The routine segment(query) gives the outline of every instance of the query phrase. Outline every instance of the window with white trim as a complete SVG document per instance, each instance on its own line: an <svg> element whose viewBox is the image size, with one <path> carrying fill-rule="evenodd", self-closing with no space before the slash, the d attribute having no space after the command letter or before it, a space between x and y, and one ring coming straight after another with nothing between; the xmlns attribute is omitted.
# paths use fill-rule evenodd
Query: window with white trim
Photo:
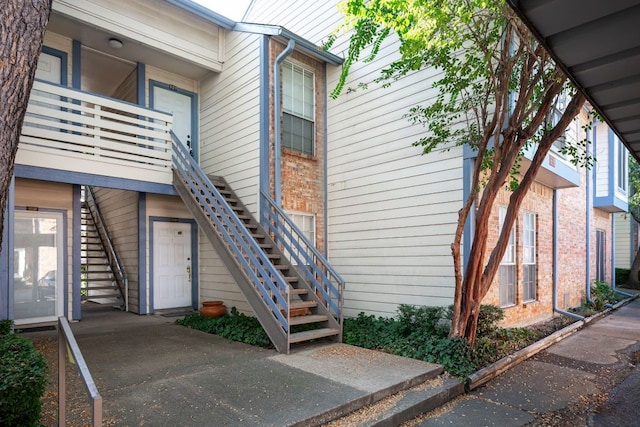
<svg viewBox="0 0 640 427"><path fill-rule="evenodd" d="M294 212L287 212L287 214L290 218L300 230L303 234L309 241L312 245L316 246L316 226L315 215L306 213ZM302 255L297 252L294 254L289 254L291 262L295 265L300 264L296 258L302 258Z"/></svg>
<svg viewBox="0 0 640 427"><path fill-rule="evenodd" d="M606 277L606 232L603 230L596 230L596 281L605 281Z"/></svg>
<svg viewBox="0 0 640 427"><path fill-rule="evenodd" d="M516 301L515 289L516 283L516 258L515 235L515 231L513 227L509 235L509 240L503 257L499 267L499 303L501 307L515 305ZM507 207L499 206L499 231L501 232L507 211Z"/></svg>
<svg viewBox="0 0 640 427"><path fill-rule="evenodd" d="M620 138L615 138L616 143L617 155L617 187L622 193L627 193L628 187L628 152L626 148L619 139Z"/></svg>
<svg viewBox="0 0 640 427"><path fill-rule="evenodd" d="M315 92L314 73L288 61L284 61L282 65L282 76L283 110L282 125L283 129L282 142L283 147L306 154L314 155L315 115Z"/></svg>
<svg viewBox="0 0 640 427"><path fill-rule="evenodd" d="M523 277L522 281L523 285L523 301L528 302L536 300L537 296L536 253L536 215L529 212L524 212L523 217L523 228L522 232L523 244Z"/></svg>

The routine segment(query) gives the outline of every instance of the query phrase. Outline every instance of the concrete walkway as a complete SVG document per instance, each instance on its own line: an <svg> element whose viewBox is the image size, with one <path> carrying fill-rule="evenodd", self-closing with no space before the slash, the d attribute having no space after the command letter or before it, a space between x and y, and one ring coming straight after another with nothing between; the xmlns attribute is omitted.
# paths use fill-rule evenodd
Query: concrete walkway
<svg viewBox="0 0 640 427"><path fill-rule="evenodd" d="M421 427L436 426L521 426L531 423L539 425L600 426L640 426L640 367L636 366L640 361L640 299L636 299L588 325L567 338L555 344L532 358L525 361L485 385L431 414L427 418L413 424ZM599 388L626 378L624 382L611 393L607 401L601 407L587 407L588 416L578 408L584 403L584 396L597 395L603 391Z"/></svg>
<svg viewBox="0 0 640 427"><path fill-rule="evenodd" d="M443 372L440 366L340 344L303 349L288 355L238 343L176 325L174 317L140 316L107 309L87 312L83 320L71 326L104 401L104 415L108 425L191 426L316 426L363 408L360 412L338 420L331 426L396 426L422 413L427 414L408 422L412 426L522 426L530 423L534 425L601 426L638 426L640 402L640 368L632 366L640 363L640 299L636 299L599 319L470 393L455 399L462 391L462 384L454 379L427 381ZM620 382L607 401L585 401L584 396L598 396ZM378 405L365 406L378 400Z"/></svg>
<svg viewBox="0 0 640 427"><path fill-rule="evenodd" d="M438 375L443 370L440 366L341 344L310 348L288 355L281 355L273 351L233 342L174 324L175 319L158 316L141 316L109 310L99 310L87 314L83 321L72 324L72 329L104 401L104 416L111 424L133 426L223 426L244 425L251 426L318 425L328 420L350 412L385 396L421 383Z"/></svg>

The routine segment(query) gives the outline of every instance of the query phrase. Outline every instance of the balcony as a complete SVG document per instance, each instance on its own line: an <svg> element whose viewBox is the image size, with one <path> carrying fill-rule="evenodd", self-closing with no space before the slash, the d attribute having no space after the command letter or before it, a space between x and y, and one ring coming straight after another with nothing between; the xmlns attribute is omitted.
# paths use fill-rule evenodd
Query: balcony
<svg viewBox="0 0 640 427"><path fill-rule="evenodd" d="M15 163L17 167L23 166L78 173L93 177L115 177L121 179L171 185L172 181L171 158L172 160L170 131L172 124L171 115L122 101L36 80L33 87L21 134Z"/></svg>

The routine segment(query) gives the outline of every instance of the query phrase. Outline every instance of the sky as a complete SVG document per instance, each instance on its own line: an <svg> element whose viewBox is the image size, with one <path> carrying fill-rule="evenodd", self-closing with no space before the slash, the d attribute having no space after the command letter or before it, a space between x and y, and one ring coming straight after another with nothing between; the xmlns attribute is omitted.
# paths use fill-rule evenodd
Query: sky
<svg viewBox="0 0 640 427"><path fill-rule="evenodd" d="M193 0L196 2L222 15L235 21L240 21L246 10L251 0Z"/></svg>

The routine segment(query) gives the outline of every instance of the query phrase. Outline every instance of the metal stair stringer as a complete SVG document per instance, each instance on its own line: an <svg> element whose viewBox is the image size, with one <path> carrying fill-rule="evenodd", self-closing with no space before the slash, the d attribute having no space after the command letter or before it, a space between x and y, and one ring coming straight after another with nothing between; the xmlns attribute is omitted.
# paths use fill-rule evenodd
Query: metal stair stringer
<svg viewBox="0 0 640 427"><path fill-rule="evenodd" d="M174 169L173 176L173 183L174 187L203 232L211 243L227 268L255 313L257 318L274 345L279 352L288 353L288 338L286 332L276 318L262 296L257 292L252 282L238 264L238 260L229 249L224 239L214 227L199 203L194 197L190 189L182 178L179 172Z"/></svg>

